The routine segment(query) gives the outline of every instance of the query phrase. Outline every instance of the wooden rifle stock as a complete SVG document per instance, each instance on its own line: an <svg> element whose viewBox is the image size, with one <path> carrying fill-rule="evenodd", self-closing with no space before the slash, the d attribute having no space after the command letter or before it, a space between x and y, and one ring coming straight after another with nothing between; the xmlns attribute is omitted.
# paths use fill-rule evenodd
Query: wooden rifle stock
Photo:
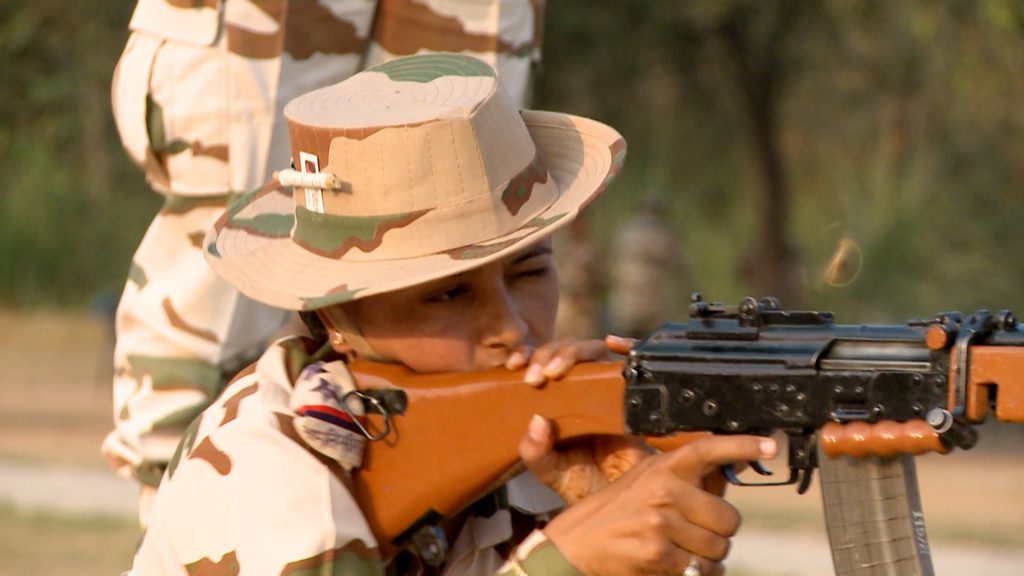
<svg viewBox="0 0 1024 576"><path fill-rule="evenodd" d="M469 374L415 374L403 366L355 362L350 365L360 390L398 387L405 391L408 402L403 414L390 418L391 431L384 439L368 443L363 465L353 473L355 495L386 557L396 550L397 543L422 521L433 522L455 514L501 484L518 463L518 446L534 413L553 420L559 442L584 435L624 434L622 362L600 362L577 365L566 378L537 389L523 382L523 372L497 369ZM379 417L369 417L378 431L383 425Z"/></svg>

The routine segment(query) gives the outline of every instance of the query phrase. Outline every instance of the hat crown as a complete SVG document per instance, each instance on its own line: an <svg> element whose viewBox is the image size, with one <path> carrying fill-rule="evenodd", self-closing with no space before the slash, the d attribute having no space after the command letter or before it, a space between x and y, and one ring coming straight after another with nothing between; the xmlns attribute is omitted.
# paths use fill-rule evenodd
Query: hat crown
<svg viewBox="0 0 1024 576"><path fill-rule="evenodd" d="M341 83L296 98L285 108L296 169L305 172L330 172L341 181L337 190L296 189L293 193L296 213L295 240L312 250L338 258L405 258L446 251L493 239L521 226L556 200L559 191L538 159L536 148L519 113L487 64L472 57L452 54L436 54L403 59L366 70Z"/></svg>

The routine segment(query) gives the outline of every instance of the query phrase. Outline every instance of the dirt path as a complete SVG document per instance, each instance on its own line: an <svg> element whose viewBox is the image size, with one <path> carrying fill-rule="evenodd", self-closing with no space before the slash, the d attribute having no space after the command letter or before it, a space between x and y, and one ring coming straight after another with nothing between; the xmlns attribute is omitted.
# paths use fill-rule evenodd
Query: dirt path
<svg viewBox="0 0 1024 576"><path fill-rule="evenodd" d="M743 529L734 540L729 562L730 572L740 572L745 576L821 576L833 573L827 538L823 533L782 533L753 529ZM968 574L972 576L1015 576L1024 574L1024 551L1009 551L1005 549L989 549L941 541L932 539L933 562L937 576L958 576Z"/></svg>
<svg viewBox="0 0 1024 576"><path fill-rule="evenodd" d="M20 508L84 514L106 514L131 517L136 514L135 489L132 483L109 472L88 470L70 467L0 462L0 503L8 503Z"/></svg>
<svg viewBox="0 0 1024 576"><path fill-rule="evenodd" d="M78 514L108 514L132 518L135 513L135 489L131 483L102 470L85 470L74 467L5 462L0 461L0 504L7 503L20 508ZM779 531L761 525L755 520L748 524L735 539L729 562L730 573L745 576L819 576L831 574L832 570L827 541L823 533L812 531ZM958 576L965 573L974 576L1004 576L1024 574L1024 551L981 547L933 539L933 556L938 576Z"/></svg>

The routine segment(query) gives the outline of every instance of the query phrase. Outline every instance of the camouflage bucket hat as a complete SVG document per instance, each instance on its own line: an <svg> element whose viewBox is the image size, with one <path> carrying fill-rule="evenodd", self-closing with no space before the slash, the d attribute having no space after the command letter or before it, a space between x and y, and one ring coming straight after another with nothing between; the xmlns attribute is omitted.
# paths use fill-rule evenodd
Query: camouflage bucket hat
<svg viewBox="0 0 1024 576"><path fill-rule="evenodd" d="M285 108L294 165L261 190L245 196L231 206L205 238L206 258L217 272L249 297L273 306L296 310L307 310L412 286L474 268L527 246L564 225L603 190L620 169L625 155L625 142L615 130L599 122L562 113L518 110L498 83L493 68L474 58L451 53L406 57L361 72L340 83L293 99Z"/></svg>

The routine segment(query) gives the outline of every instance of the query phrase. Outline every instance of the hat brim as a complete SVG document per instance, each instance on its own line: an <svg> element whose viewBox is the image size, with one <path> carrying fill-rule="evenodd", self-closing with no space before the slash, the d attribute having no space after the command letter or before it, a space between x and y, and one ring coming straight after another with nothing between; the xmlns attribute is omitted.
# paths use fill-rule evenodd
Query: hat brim
<svg viewBox="0 0 1024 576"><path fill-rule="evenodd" d="M325 257L307 250L286 235L263 233L249 224L260 217L284 219L293 214L294 206L290 188L270 187L240 200L241 206L233 205L207 234L204 242L206 259L214 270L248 297L272 306L294 310L311 310L355 299L405 288L465 271L502 258L539 240L572 221L580 211L605 189L621 168L625 154L625 142L619 133L607 125L587 118L554 112L523 110L522 115L539 155L559 189L558 199L525 226L492 240L450 251L413 258L380 260L350 260Z"/></svg>

